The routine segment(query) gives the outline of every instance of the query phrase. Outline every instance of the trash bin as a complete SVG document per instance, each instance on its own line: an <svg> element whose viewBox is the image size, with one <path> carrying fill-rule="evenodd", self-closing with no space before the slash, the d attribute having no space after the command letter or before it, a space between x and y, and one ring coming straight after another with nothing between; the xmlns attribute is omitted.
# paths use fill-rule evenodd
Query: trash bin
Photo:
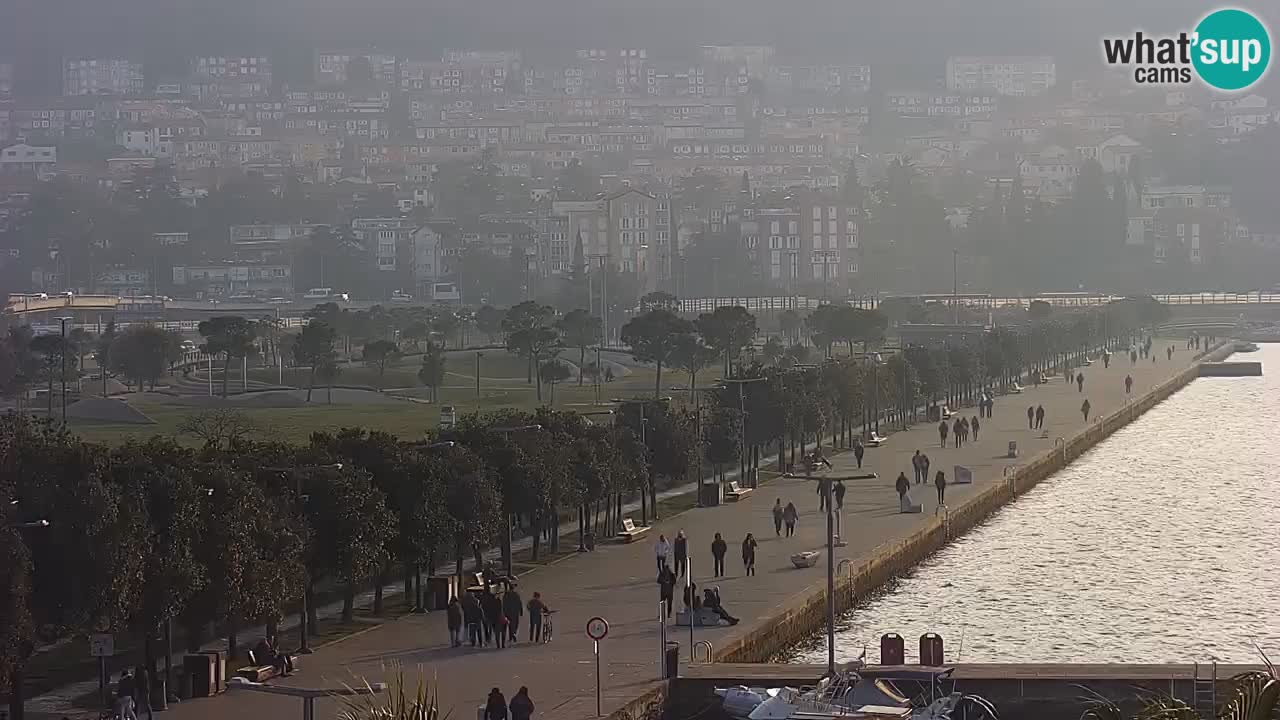
<svg viewBox="0 0 1280 720"><path fill-rule="evenodd" d="M901 665L905 664L905 646L903 638L899 635L895 633L886 633L881 637L880 646L880 665Z"/></svg>
<svg viewBox="0 0 1280 720"><path fill-rule="evenodd" d="M667 679L677 679L678 673L680 650L680 646L679 642L669 641L665 644L664 660L663 677Z"/></svg>
<svg viewBox="0 0 1280 720"><path fill-rule="evenodd" d="M1009 441L1007 449L1007 458L1017 458L1017 441Z"/></svg>
<svg viewBox="0 0 1280 720"><path fill-rule="evenodd" d="M700 483L700 504L704 507L712 507L719 506L722 502L722 487L719 482L714 480L711 482L705 482Z"/></svg>
<svg viewBox="0 0 1280 720"><path fill-rule="evenodd" d="M214 662L214 656L206 654L193 654L183 656L183 667L185 677L189 679L190 697L194 698L214 696L217 692Z"/></svg>
<svg viewBox="0 0 1280 720"><path fill-rule="evenodd" d="M921 666L939 667L944 665L944 645L942 637L934 633L925 633L920 638L920 662Z"/></svg>

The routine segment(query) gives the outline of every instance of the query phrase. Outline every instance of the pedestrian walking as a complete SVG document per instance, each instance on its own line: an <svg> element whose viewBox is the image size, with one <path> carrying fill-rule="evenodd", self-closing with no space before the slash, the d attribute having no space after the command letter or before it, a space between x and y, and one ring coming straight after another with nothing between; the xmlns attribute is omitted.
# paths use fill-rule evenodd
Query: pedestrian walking
<svg viewBox="0 0 1280 720"><path fill-rule="evenodd" d="M671 552L671 546L664 535L660 534L654 548L657 566L657 569L660 570L667 565L669 556Z"/></svg>
<svg viewBox="0 0 1280 720"><path fill-rule="evenodd" d="M961 444L961 426L962 424L960 419L956 419L951 430L954 440L954 447L959 448Z"/></svg>
<svg viewBox="0 0 1280 720"><path fill-rule="evenodd" d="M466 592L461 598L460 602L462 609L470 646L475 647L484 645L484 638L482 629L484 622L483 610L477 598L471 592Z"/></svg>
<svg viewBox="0 0 1280 720"><path fill-rule="evenodd" d="M532 597L527 604L527 608L529 612L529 636L530 642L540 642L542 639L542 630L543 618L547 609L541 598L540 593L535 591Z"/></svg>
<svg viewBox="0 0 1280 720"><path fill-rule="evenodd" d="M115 710L120 720L137 720L135 705L136 681L127 669L122 673L117 685L116 698L114 705Z"/></svg>
<svg viewBox="0 0 1280 720"><path fill-rule="evenodd" d="M1086 398L1082 404L1081 409L1082 414L1086 423L1088 422L1091 406L1089 400Z"/></svg>
<svg viewBox="0 0 1280 720"><path fill-rule="evenodd" d="M912 457L911 462L913 469L913 483L916 484L923 482L922 478L921 455L920 451L916 449Z"/></svg>
<svg viewBox="0 0 1280 720"><path fill-rule="evenodd" d="M1131 390L1133 385L1133 379L1131 375L1126 375L1124 382L1126 394L1131 394Z"/></svg>
<svg viewBox="0 0 1280 720"><path fill-rule="evenodd" d="M711 547L711 552L713 556L714 566L714 577L722 577L724 574L724 562L727 551L727 544L724 540L719 532L716 532Z"/></svg>
<svg viewBox="0 0 1280 720"><path fill-rule="evenodd" d="M1035 425L1034 424L1035 406L1028 406L1026 413L1028 421L1028 425L1029 429L1034 429Z"/></svg>
<svg viewBox="0 0 1280 720"><path fill-rule="evenodd" d="M971 420L970 425L973 435L974 442L978 441L979 437L980 426L979 417L975 416Z"/></svg>
<svg viewBox="0 0 1280 720"><path fill-rule="evenodd" d="M921 462L922 470L922 477L927 479L929 476L929 470L931 463L931 461L927 454L922 454Z"/></svg>
<svg viewBox="0 0 1280 720"><path fill-rule="evenodd" d="M503 595L503 612L507 622L508 638L512 643L518 642L518 633L520 621L524 613L524 605L522 597L512 586Z"/></svg>
<svg viewBox="0 0 1280 720"><path fill-rule="evenodd" d="M1138 355L1136 350L1131 350L1130 355L1131 365L1136 365Z"/></svg>
<svg viewBox="0 0 1280 720"><path fill-rule="evenodd" d="M833 494L836 505L836 510L839 511L843 509L843 502L847 490L846 487L841 480L837 480L834 485L833 490Z"/></svg>
<svg viewBox="0 0 1280 720"><path fill-rule="evenodd" d="M861 469L864 455L865 453L865 448L860 437L854 437L853 451L858 468Z"/></svg>
<svg viewBox="0 0 1280 720"><path fill-rule="evenodd" d="M1174 349L1172 345L1170 345L1167 348L1166 356L1167 354L1167 360L1171 360Z"/></svg>
<svg viewBox="0 0 1280 720"><path fill-rule="evenodd" d="M1037 405L1035 413L1035 421L1037 429L1042 429L1044 424L1045 411L1042 405Z"/></svg>
<svg viewBox="0 0 1280 720"><path fill-rule="evenodd" d="M687 570L688 560L688 539L682 529L678 531L673 544L673 552L675 564L675 571L678 577L682 577Z"/></svg>
<svg viewBox="0 0 1280 720"><path fill-rule="evenodd" d="M938 470L934 478L934 482L937 493L938 506L945 506L945 491L947 483L944 471Z"/></svg>
<svg viewBox="0 0 1280 720"><path fill-rule="evenodd" d="M676 576L670 567L664 566L659 570L656 581L659 587L660 593L660 601L665 604L666 617L669 619L672 613L674 590L677 580Z"/></svg>
<svg viewBox="0 0 1280 720"><path fill-rule="evenodd" d="M1076 375L1076 383L1078 388L1078 392L1082 392L1084 381L1084 376L1082 372L1081 372Z"/></svg>
<svg viewBox="0 0 1280 720"><path fill-rule="evenodd" d="M785 524L787 537L791 537L795 534L795 529L798 517L798 511L793 503L788 502L783 512L783 516Z"/></svg>
<svg viewBox="0 0 1280 720"><path fill-rule="evenodd" d="M502 613L500 600L491 592L487 590L482 593L481 600L481 607L483 612L485 641L486 647L494 638L494 634L500 632L499 624Z"/></svg>
<svg viewBox="0 0 1280 720"><path fill-rule="evenodd" d="M948 425L946 420L942 420L939 425L938 430L940 438L940 447L945 448L948 434Z"/></svg>
<svg viewBox="0 0 1280 720"><path fill-rule="evenodd" d="M1110 352L1104 351L1102 355L1102 359L1104 364L1104 369L1109 369Z"/></svg>
<svg viewBox="0 0 1280 720"><path fill-rule="evenodd" d="M759 546L752 533L748 532L745 537L742 543L742 557L746 576L755 576L756 547Z"/></svg>
<svg viewBox="0 0 1280 720"><path fill-rule="evenodd" d="M817 493L819 500L819 512L825 512L826 508L826 503L828 495L829 483L828 479L822 478L817 482Z"/></svg>
<svg viewBox="0 0 1280 720"><path fill-rule="evenodd" d="M498 688L494 687L489 694L484 711L484 720L509 720L508 707L504 696Z"/></svg>
<svg viewBox="0 0 1280 720"><path fill-rule="evenodd" d="M905 473L900 472L895 482L895 488L900 498L900 503L910 489L910 484L907 480Z"/></svg>
<svg viewBox="0 0 1280 720"><path fill-rule="evenodd" d="M535 706L528 694L528 688L523 685L512 699L509 706L510 712L510 720L531 720Z"/></svg>
<svg viewBox="0 0 1280 720"><path fill-rule="evenodd" d="M450 643L450 647L454 648L460 647L462 643L463 613L461 604L456 596L452 596L446 609L447 625L449 631Z"/></svg>
<svg viewBox="0 0 1280 720"><path fill-rule="evenodd" d="M784 511L780 498L777 498L775 504L772 509L772 514L775 530L775 536L781 537Z"/></svg>
<svg viewBox="0 0 1280 720"><path fill-rule="evenodd" d="M146 711L148 720L153 720L154 716L151 701L151 692L150 673L145 666L136 666L134 674L135 680L135 706L138 712L145 709Z"/></svg>

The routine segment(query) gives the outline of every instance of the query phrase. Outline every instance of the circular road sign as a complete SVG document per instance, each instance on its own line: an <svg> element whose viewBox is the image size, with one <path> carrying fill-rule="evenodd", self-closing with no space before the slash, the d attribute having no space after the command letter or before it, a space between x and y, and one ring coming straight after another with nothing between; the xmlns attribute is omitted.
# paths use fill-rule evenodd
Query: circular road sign
<svg viewBox="0 0 1280 720"><path fill-rule="evenodd" d="M596 641L600 641L607 636L609 629L609 625L605 619L597 616L588 620L586 627L586 633L588 637Z"/></svg>

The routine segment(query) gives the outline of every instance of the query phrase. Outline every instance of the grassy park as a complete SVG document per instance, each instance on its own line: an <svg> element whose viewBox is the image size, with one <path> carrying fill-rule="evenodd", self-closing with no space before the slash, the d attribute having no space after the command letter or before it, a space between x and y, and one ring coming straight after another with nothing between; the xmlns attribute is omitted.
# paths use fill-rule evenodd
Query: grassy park
<svg viewBox="0 0 1280 720"><path fill-rule="evenodd" d="M72 418L68 426L86 440L113 444L160 435L195 444L196 438L184 437L177 431L184 421L214 406L238 409L276 440L305 442L312 433L354 426L386 431L405 438L418 438L438 424L441 406L453 405L459 414L508 408L527 410L551 403L552 389L544 385L540 404L535 386L526 381L524 359L502 350L486 350L481 352L479 397L476 392L475 352L450 353L444 386L437 390L437 402L430 404L430 389L422 386L417 377L418 356L406 356L380 376L377 368L360 362L345 363L331 395L326 387L315 386L310 403L305 401L305 392L296 391L275 406L264 395L279 397L279 393L253 392L237 396L243 385L242 376L233 366L228 383L232 397L223 402L216 399L204 404L192 404L163 393L136 393L128 396L129 405L155 421L151 424L127 424ZM631 366L628 374L600 386L599 399L606 405L614 399L652 396L655 377L653 369ZM553 405L558 409L592 411L598 393L589 378L580 387L576 378L555 384ZM274 386L280 378L284 385L305 390L310 381L309 368L249 368L249 382ZM664 394L682 395L676 388L688 387L688 374L663 369ZM213 389L216 396L221 390L221 368L214 367ZM717 373L706 371L699 378L699 385L711 383ZM203 372L188 380L186 390L207 379ZM385 389L381 394L372 390L380 385Z"/></svg>

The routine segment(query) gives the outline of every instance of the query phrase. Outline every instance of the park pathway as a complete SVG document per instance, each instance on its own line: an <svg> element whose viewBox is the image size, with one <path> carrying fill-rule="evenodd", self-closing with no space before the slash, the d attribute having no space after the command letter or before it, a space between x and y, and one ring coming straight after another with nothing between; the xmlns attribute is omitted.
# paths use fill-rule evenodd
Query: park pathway
<svg viewBox="0 0 1280 720"><path fill-rule="evenodd" d="M443 612L407 617L348 638L303 659L300 672L282 682L303 687L338 687L364 677L375 683L386 678L390 664L399 663L414 680L419 672L438 689L442 708L453 710L453 717L470 720L492 687L500 687L508 699L524 684L537 705L536 718L576 720L595 716L595 667L591 642L583 633L587 620L596 614L607 618L611 629L603 645L603 708L606 715L651 688L659 677L658 603L653 546L660 532L670 539L681 528L689 535L693 570L700 587L719 585L726 608L743 620L739 626L695 630L695 638L723 648L732 637L751 631L790 600L825 579L825 562L804 570L793 569L788 557L799 550L824 549L825 519L819 514L814 482L799 479L780 479L767 483L742 502L691 511L659 522L643 541L631 545L603 544L593 553L578 555L521 577L520 590L526 601L537 590L555 610L556 639L551 645L516 644L505 649L449 649ZM910 457L917 448L930 455L933 470L963 465L973 470L973 484L947 487L948 503L953 509L1001 478L1008 441L1017 440L1022 463L1052 448L1057 437L1069 437L1085 428L1079 405L1088 397L1093 418L1125 406L1124 376L1132 373L1136 398L1188 366L1194 357L1181 340L1161 340L1153 348L1159 362L1139 361L1135 367L1117 352L1108 370L1099 362L1085 369L1084 393L1062 379L996 399L992 419L983 419L980 438L960 448L940 448L936 425L925 423L892 435L881 448L868 449L863 468L879 473L879 479L848 483L843 520L846 547L837 549L837 559L850 558L855 565L882 543L907 537L933 516L936 504L932 487L913 490L913 499L924 504L923 515L899 515L893 481L901 470L911 479ZM232 690L224 696L170 706L170 720L210 720L234 717L300 717L298 700ZM794 502L802 513L795 538L774 538L770 509L776 498ZM709 579L711 539L720 531L730 546L725 578ZM758 537L757 576L745 578L738 548L747 531ZM1047 440L1027 428L1027 405L1044 405ZM682 663L689 658L689 629L675 627L669 637L682 643ZM854 471L851 453L832 457L835 475ZM319 717L332 717L332 706L325 702ZM1165 361L1165 347L1176 347L1172 362ZM964 408L965 416L976 415L976 408Z"/></svg>

